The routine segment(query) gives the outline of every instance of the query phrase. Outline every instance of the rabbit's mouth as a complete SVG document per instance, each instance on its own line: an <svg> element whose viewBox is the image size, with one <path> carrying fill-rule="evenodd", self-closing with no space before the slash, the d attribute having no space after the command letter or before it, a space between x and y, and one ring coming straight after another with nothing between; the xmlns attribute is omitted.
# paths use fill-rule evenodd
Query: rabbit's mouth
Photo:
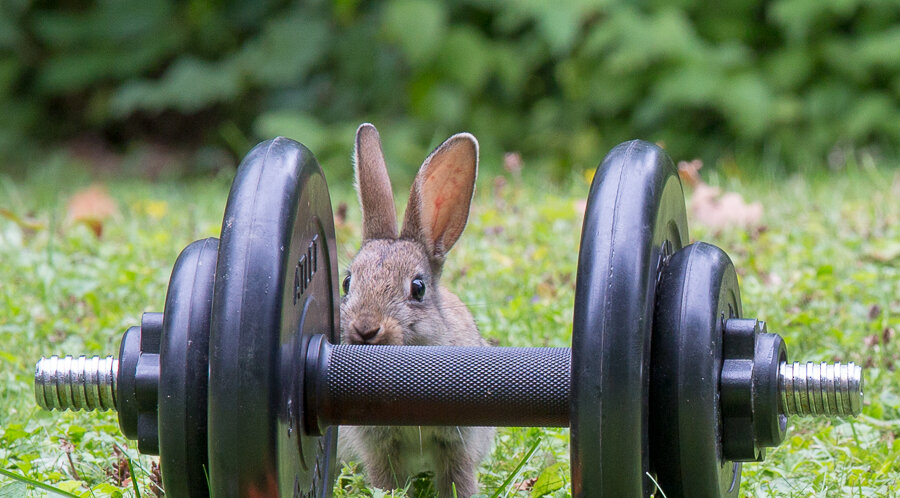
<svg viewBox="0 0 900 498"><path fill-rule="evenodd" d="M365 321L355 321L350 324L349 331L345 335L345 341L350 344L379 345L403 345L403 334L398 322L390 318L385 318L381 322L373 324Z"/></svg>

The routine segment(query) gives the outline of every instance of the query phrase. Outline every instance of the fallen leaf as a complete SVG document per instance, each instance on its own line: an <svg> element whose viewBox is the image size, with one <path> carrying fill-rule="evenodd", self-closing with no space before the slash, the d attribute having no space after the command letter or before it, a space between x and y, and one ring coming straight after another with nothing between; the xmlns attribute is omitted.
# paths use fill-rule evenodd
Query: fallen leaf
<svg viewBox="0 0 900 498"><path fill-rule="evenodd" d="M691 161L680 161L677 167L679 176L683 182L695 189L690 204L690 210L693 218L703 225L718 229L733 226L748 228L758 227L762 218L763 212L762 204L758 202L746 203L739 194L732 192L723 192L720 188L707 185L698 173L703 166L702 159L695 159Z"/></svg>
<svg viewBox="0 0 900 498"><path fill-rule="evenodd" d="M521 172L523 164L522 158L520 153L516 152L509 152L504 155L503 162L505 171L506 171L514 176L518 176Z"/></svg>
<svg viewBox="0 0 900 498"><path fill-rule="evenodd" d="M46 227L45 223L29 217L23 217L10 210L4 208L0 208L0 216L9 220L18 225L21 229L33 232L42 230Z"/></svg>
<svg viewBox="0 0 900 498"><path fill-rule="evenodd" d="M151 489L155 496L158 498L165 496L161 475L160 467L157 461L152 461L151 465L149 478L152 484L152 488Z"/></svg>
<svg viewBox="0 0 900 498"><path fill-rule="evenodd" d="M763 271L759 273L763 283L768 286L772 286L779 287L783 282L781 276L776 273L772 272L767 272Z"/></svg>
<svg viewBox="0 0 900 498"><path fill-rule="evenodd" d="M534 477L523 480L521 483L516 483L512 486L514 491L530 491L533 487L536 481L537 481L537 477Z"/></svg>
<svg viewBox="0 0 900 498"><path fill-rule="evenodd" d="M102 235L104 224L108 219L118 214L118 206L116 202L109 194L104 186L96 184L76 192L69 200L67 207L67 218L72 224L82 223L88 226L98 238Z"/></svg>
<svg viewBox="0 0 900 498"><path fill-rule="evenodd" d="M556 293L556 289L554 285L550 281L545 279L545 280L537 284L536 291L537 297L548 300L554 299Z"/></svg>
<svg viewBox="0 0 900 498"><path fill-rule="evenodd" d="M888 242L878 241L871 246L865 253L865 257L881 263L890 263L896 260L900 259L900 242Z"/></svg>
<svg viewBox="0 0 900 498"><path fill-rule="evenodd" d="M698 183L695 187L690 203L690 211L693 218L703 225L717 229L732 226L748 228L758 226L762 218L764 208L760 202L746 203L740 194L732 192L723 192L720 188L708 186L704 183Z"/></svg>
<svg viewBox="0 0 900 498"><path fill-rule="evenodd" d="M695 159L691 161L680 161L677 167L679 176L684 182L693 187L695 187L699 184L703 184L703 182L699 175L699 171L703 166L703 161L699 159Z"/></svg>
<svg viewBox="0 0 900 498"><path fill-rule="evenodd" d="M878 345L879 345L880 341L879 340L880 338L878 334L872 334L865 337L863 343L868 348L873 348Z"/></svg>
<svg viewBox="0 0 900 498"><path fill-rule="evenodd" d="M112 467L106 470L106 475L112 478L115 484L120 487L126 485L126 481L130 484L130 475L127 457L119 447L120 446L114 444L113 449L113 456L115 457L115 461L112 465Z"/></svg>
<svg viewBox="0 0 900 498"><path fill-rule="evenodd" d="M348 206L346 202L340 202L337 208L335 215L335 222L338 227L343 226L346 222L347 218Z"/></svg>
<svg viewBox="0 0 900 498"><path fill-rule="evenodd" d="M69 441L65 439L61 439L60 442L60 446L63 451L68 454L71 454L74 450L74 445Z"/></svg>
<svg viewBox="0 0 900 498"><path fill-rule="evenodd" d="M506 178L499 175L493 178L492 184L492 188L493 196L497 199L501 198L503 194L505 188L507 184Z"/></svg>

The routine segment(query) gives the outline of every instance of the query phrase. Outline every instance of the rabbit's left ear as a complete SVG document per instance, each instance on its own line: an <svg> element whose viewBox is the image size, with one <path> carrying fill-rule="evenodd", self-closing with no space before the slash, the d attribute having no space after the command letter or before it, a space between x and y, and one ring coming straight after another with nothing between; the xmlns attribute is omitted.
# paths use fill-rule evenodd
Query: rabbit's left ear
<svg viewBox="0 0 900 498"><path fill-rule="evenodd" d="M378 131L372 124L364 123L358 128L354 153L356 183L356 187L362 211L363 240L378 239L395 239L397 235L397 227L396 210L390 182L387 171Z"/></svg>
<svg viewBox="0 0 900 498"><path fill-rule="evenodd" d="M478 165L478 143L474 136L468 133L460 133L449 138L426 158L413 183L400 238L410 238L418 241L426 247L433 264L441 265L447 253L459 238L465 228L474 191Z"/></svg>

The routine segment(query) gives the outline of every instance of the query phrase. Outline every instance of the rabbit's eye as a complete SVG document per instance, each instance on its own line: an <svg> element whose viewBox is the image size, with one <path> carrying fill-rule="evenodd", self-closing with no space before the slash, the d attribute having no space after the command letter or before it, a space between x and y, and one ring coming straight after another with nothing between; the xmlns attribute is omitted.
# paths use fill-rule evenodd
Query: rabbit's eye
<svg viewBox="0 0 900 498"><path fill-rule="evenodd" d="M425 284L421 278L417 277L412 280L410 289L412 297L416 300L421 302L424 297L426 288Z"/></svg>
<svg viewBox="0 0 900 498"><path fill-rule="evenodd" d="M342 288L345 295L349 293L350 285L351 281L351 277L348 273L345 277L342 284Z"/></svg>

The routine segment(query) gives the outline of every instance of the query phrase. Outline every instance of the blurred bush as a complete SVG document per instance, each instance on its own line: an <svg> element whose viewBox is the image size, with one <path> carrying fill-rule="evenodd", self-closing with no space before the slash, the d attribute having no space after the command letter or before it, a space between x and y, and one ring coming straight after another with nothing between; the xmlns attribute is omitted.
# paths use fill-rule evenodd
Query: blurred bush
<svg viewBox="0 0 900 498"><path fill-rule="evenodd" d="M447 3L417 0L311 2L211 0L74 0L51 2L4 0L0 5L0 148L5 151L92 133L118 145L137 140L159 140L189 145L215 143L240 156L257 140L281 133L304 142L324 160L348 157L354 126L364 119L379 124L390 156L415 163L421 160L421 147L462 128L480 137L484 155L518 149L529 163L561 175L596 164L610 146L635 136L664 143L675 157L704 157L708 162L759 163L796 170L826 167L829 154L862 149L896 154L900 139L900 0L653 1L529 0L506 2L475 0Z"/></svg>

